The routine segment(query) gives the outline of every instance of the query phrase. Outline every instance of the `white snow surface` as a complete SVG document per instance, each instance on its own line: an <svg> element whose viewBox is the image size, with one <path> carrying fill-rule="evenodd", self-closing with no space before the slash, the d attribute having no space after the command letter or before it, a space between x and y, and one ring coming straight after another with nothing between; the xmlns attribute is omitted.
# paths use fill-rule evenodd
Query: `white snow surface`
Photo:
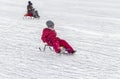
<svg viewBox="0 0 120 79"><path fill-rule="evenodd" d="M26 12L26 8L28 0L0 0L0 79L120 79L120 0L31 0L36 10L38 10L40 16L40 20L35 20L23 19L23 17ZM42 29L46 27L45 23L48 20L52 20L55 24L55 28L59 37L68 41L73 47L77 52L73 55L60 55L48 49L44 52L40 52L38 48L40 47L43 48L44 44L41 40Z"/></svg>

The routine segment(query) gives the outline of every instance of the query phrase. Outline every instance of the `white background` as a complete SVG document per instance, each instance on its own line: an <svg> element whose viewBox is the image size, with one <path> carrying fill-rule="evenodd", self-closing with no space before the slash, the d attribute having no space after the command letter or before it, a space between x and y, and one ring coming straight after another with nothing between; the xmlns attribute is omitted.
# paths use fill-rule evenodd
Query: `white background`
<svg viewBox="0 0 120 79"><path fill-rule="evenodd" d="M0 0L0 79L120 79L120 0L32 0L33 6L38 11L40 16L40 20L31 20L23 19L23 17L26 12L27 0ZM68 41L77 51L75 55L60 55L47 49L46 52L40 52L38 48L41 47L41 49L44 45L41 40L41 35L42 29L46 27L45 22L48 20L52 20L55 24L55 28L57 32L59 37Z"/></svg>

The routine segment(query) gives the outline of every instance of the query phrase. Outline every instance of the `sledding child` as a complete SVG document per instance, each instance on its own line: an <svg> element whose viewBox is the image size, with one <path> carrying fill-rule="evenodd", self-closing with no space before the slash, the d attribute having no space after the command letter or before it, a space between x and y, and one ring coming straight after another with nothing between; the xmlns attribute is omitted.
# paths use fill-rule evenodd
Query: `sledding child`
<svg viewBox="0 0 120 79"><path fill-rule="evenodd" d="M31 1L28 1L27 10L27 14L32 14L33 7Z"/></svg>
<svg viewBox="0 0 120 79"><path fill-rule="evenodd" d="M54 28L54 23L50 20L46 22L47 28L44 28L42 33L42 37L41 38L44 43L47 43L48 46L52 46L56 53L60 53L61 51L61 47L64 47L67 52L71 54L75 53L76 51L69 45L67 41L64 40L59 38L58 36L57 38L57 34Z"/></svg>

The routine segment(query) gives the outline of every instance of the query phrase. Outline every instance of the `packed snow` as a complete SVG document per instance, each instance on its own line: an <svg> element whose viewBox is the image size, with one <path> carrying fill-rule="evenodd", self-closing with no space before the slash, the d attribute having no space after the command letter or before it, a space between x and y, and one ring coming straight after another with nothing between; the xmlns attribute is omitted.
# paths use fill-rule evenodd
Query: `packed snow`
<svg viewBox="0 0 120 79"><path fill-rule="evenodd" d="M23 19L23 17L26 12L27 0L0 0L0 57L0 79L120 79L120 0L31 0L35 9L39 11L40 18L39 20L35 19L34 20L28 19ZM47 48L45 52L39 51L39 47L43 48L44 44L41 40L41 36L43 28L47 26L45 24L47 20L52 20L55 24L55 28L59 37L68 41L73 47L77 52L73 55L63 55L57 54Z"/></svg>

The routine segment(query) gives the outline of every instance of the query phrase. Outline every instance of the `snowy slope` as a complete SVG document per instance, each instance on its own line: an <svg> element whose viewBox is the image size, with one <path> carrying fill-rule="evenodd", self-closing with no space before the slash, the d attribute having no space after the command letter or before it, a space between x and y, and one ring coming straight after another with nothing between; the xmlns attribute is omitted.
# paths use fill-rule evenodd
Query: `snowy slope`
<svg viewBox="0 0 120 79"><path fill-rule="evenodd" d="M0 0L0 37L0 79L120 79L120 23L120 0L98 0L100 1L94 0L32 0L34 7L38 10L41 17L40 20L23 20L23 16L26 12L27 0ZM55 28L58 33L58 36L68 41L78 52L74 55L69 56L63 55L59 55L47 49L46 52L40 52L37 47L43 47L44 45L40 39L42 28L46 27L45 22L50 19L55 22Z"/></svg>

